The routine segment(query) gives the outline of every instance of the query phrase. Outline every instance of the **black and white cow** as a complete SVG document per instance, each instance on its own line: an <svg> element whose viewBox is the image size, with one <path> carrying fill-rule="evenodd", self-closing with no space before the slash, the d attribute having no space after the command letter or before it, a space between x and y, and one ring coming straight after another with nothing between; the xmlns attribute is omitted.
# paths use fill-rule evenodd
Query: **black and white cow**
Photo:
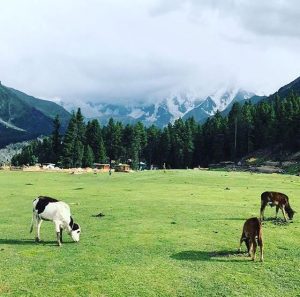
<svg viewBox="0 0 300 297"><path fill-rule="evenodd" d="M33 226L35 222L36 228L36 241L39 242L40 240L40 230L41 224L43 220L48 221L53 221L55 228L57 236L57 241L59 246L61 246L62 240L62 231L66 230L71 237L72 237L73 241L78 242L79 240L81 230L79 225L74 222L71 216L70 208L65 202L57 200L53 198L44 196L40 196L33 201L33 212L30 233L33 231Z"/></svg>

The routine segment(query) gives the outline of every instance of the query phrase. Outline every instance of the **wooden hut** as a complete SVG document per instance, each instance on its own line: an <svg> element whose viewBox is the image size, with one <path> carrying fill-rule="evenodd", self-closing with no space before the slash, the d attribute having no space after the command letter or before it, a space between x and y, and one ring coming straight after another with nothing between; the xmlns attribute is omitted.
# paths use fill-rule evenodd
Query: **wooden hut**
<svg viewBox="0 0 300 297"><path fill-rule="evenodd" d="M110 170L110 166L109 164L95 163L94 162L93 167L94 169L98 169L102 171L108 172Z"/></svg>
<svg viewBox="0 0 300 297"><path fill-rule="evenodd" d="M130 172L130 166L127 164L118 164L120 165L116 165L115 168L115 172Z"/></svg>

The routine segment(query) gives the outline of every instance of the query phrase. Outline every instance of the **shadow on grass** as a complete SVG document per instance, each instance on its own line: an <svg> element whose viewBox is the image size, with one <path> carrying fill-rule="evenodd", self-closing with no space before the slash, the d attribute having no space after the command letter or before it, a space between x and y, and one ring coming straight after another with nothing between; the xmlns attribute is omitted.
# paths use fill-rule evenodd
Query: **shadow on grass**
<svg viewBox="0 0 300 297"><path fill-rule="evenodd" d="M0 245L4 244L15 245L31 245L35 244L35 241L32 239L0 239Z"/></svg>
<svg viewBox="0 0 300 297"><path fill-rule="evenodd" d="M231 221L245 221L245 218L222 218L218 217L220 218L210 218L206 219L205 217L205 220L210 221L228 221L226 220Z"/></svg>
<svg viewBox="0 0 300 297"><path fill-rule="evenodd" d="M237 251L227 250L223 250L219 251L215 251L211 252L203 251L182 251L178 253L172 255L169 257L176 260L193 261L208 261L229 262L235 262L243 260L247 261L247 254L245 253L241 253Z"/></svg>
<svg viewBox="0 0 300 297"><path fill-rule="evenodd" d="M51 245L57 246L57 242L55 241L42 241L38 243L33 239L0 239L0 245L48 245L53 246ZM69 241L64 241L61 243L66 244L70 244L74 242Z"/></svg>
<svg viewBox="0 0 300 297"><path fill-rule="evenodd" d="M263 224L265 221L265 223L270 222L274 225L281 226L286 226L290 224L288 223L293 223L293 221L289 221L287 222L282 218L268 217L270 218L266 218L263 220Z"/></svg>

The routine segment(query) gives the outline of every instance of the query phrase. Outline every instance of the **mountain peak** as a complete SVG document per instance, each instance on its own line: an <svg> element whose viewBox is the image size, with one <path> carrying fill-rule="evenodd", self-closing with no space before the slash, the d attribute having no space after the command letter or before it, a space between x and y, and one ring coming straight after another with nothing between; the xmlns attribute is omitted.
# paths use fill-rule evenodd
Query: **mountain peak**
<svg viewBox="0 0 300 297"><path fill-rule="evenodd" d="M187 118L193 116L198 121L203 122L209 117L215 114L217 110L222 111L231 103L248 99L254 94L239 88L235 88L229 89L223 88L205 98L202 98L192 93L182 93L172 94L155 103L149 104L137 104L127 105L107 103L88 103L89 109L94 111L89 115L87 112L87 117L91 119L96 118L103 124L107 123L110 117L112 117L116 120L123 122L124 124L133 123L140 121L146 125L150 125L154 124L160 127L165 127L168 123L180 118ZM75 105L71 108L74 109Z"/></svg>

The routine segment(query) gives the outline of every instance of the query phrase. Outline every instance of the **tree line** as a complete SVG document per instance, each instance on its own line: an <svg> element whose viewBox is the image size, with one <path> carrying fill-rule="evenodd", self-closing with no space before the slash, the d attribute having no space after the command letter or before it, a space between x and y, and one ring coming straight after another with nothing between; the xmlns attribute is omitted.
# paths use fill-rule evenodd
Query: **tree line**
<svg viewBox="0 0 300 297"><path fill-rule="evenodd" d="M109 163L114 162L129 163L136 170L141 162L145 162L149 167L153 165L159 168L189 168L197 166L202 166L226 160L236 160L258 149L271 148L281 143L283 149L293 151L300 149L300 97L292 93L287 98L283 99L276 96L271 100L265 100L257 104L248 102L244 104L234 103L228 115L224 116L218 111L203 124L199 124L192 118L185 121L180 118L161 129L153 125L149 127L144 126L141 122L125 125L111 118L107 124L101 127L98 120L91 120L86 123L80 109L72 113L66 132L62 136L59 118L57 116L53 123L53 133L48 137L33 141L18 154L13 157L12 164L17 165L41 163L54 163L64 168L81 167L90 167L95 163Z"/></svg>

